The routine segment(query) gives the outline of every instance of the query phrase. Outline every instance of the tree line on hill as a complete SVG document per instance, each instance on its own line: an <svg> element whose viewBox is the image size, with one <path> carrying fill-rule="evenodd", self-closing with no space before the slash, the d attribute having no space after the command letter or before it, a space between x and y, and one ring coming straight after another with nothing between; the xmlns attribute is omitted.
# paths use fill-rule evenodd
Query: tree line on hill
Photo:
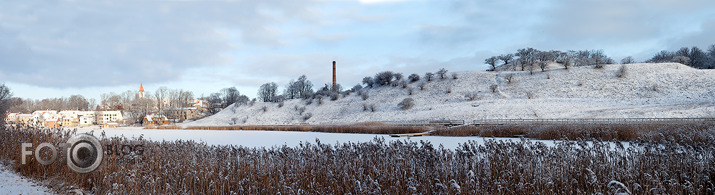
<svg viewBox="0 0 715 195"><path fill-rule="evenodd" d="M567 69L572 66L584 66L610 64L615 64L614 60L604 54L603 50L587 50L573 51L575 50L561 51L557 50L543 51L532 48L522 48L513 53L509 53L490 57L485 59L484 63L490 66L486 71L509 70L519 70L524 71L535 66L539 67L543 72L550 62L556 62ZM711 69L715 68L715 43L705 51L697 47L688 48L684 47L674 52L663 50L644 62L651 63L657 63L672 62L679 63L700 69ZM634 57L629 56L624 58L619 61L623 64L635 63Z"/></svg>

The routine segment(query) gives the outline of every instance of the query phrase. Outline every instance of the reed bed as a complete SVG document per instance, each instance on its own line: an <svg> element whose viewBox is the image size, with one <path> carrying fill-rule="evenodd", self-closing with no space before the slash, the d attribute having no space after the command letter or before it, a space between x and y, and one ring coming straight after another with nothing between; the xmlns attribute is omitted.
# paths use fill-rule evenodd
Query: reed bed
<svg viewBox="0 0 715 195"><path fill-rule="evenodd" d="M646 136L652 137L659 134L669 135L672 137L688 132L701 132L710 130L713 125L703 124L581 124L577 125L504 125L482 126L466 126L456 127L434 132L431 134L442 136L471 136L494 137L523 137L546 140L565 139L571 140L582 139L617 140L622 141L631 141ZM699 139L698 142L709 138L692 134L692 139Z"/></svg>
<svg viewBox="0 0 715 195"><path fill-rule="evenodd" d="M24 176L43 181L54 181L60 184L50 187L64 194L70 189L77 189L96 194L327 194L567 194L610 194L621 193L644 194L713 194L715 187L715 128L699 131L673 129L671 134L652 134L632 140L629 147L619 142L606 142L595 140L558 141L553 147L540 142L516 141L487 141L483 144L468 142L453 150L436 147L427 142L386 141L379 139L364 143L322 144L303 144L293 147L252 148L232 146L214 146L192 141L152 141L100 136L102 144L142 144L145 148L143 155L108 156L98 170L87 174L76 174L60 163L43 166L34 161L27 165L19 165L19 148L21 142L31 142L36 145L42 142L61 143L73 133L57 130L9 129L0 131L0 158ZM703 140L689 139L696 134Z"/></svg>

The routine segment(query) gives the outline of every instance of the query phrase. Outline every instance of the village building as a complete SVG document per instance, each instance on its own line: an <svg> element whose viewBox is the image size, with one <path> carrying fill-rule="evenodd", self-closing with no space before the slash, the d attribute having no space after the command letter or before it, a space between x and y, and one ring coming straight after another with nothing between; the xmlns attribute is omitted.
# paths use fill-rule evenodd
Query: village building
<svg viewBox="0 0 715 195"><path fill-rule="evenodd" d="M170 122L166 116L162 115L155 115L151 114L153 115L146 115L142 121L142 125L144 126L153 125L163 125L170 124Z"/></svg>
<svg viewBox="0 0 715 195"><path fill-rule="evenodd" d="M120 122L124 120L120 111L101 111L97 117L97 123L101 125L112 122Z"/></svg>
<svg viewBox="0 0 715 195"><path fill-rule="evenodd" d="M60 127L60 122L59 117L55 116L45 119L45 125L43 126L50 128L56 128Z"/></svg>

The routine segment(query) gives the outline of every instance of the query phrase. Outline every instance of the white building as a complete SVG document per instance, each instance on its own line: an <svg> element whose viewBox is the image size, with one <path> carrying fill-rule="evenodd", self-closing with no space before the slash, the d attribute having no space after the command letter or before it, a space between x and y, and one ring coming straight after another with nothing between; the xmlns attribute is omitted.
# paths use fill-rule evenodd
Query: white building
<svg viewBox="0 0 715 195"><path fill-rule="evenodd" d="M88 112L82 112L78 115L79 117L79 124L77 124L81 127L90 126L95 124L96 120L95 116L95 112L91 111L86 111Z"/></svg>
<svg viewBox="0 0 715 195"><path fill-rule="evenodd" d="M118 122L124 120L121 112L119 111L101 111L97 117L97 123L101 125L112 122Z"/></svg>

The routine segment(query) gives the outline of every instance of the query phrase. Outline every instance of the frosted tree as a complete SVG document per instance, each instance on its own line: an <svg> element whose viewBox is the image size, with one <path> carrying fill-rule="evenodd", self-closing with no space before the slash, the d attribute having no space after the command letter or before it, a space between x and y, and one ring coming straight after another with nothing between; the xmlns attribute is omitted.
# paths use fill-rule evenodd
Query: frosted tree
<svg viewBox="0 0 715 195"><path fill-rule="evenodd" d="M484 60L484 63L490 65L490 68L486 71L494 71L496 69L497 57L493 56Z"/></svg>
<svg viewBox="0 0 715 195"><path fill-rule="evenodd" d="M277 90L277 84L273 82L269 82L271 83L266 83L260 86L260 87L257 94L259 99L264 102L276 102Z"/></svg>

